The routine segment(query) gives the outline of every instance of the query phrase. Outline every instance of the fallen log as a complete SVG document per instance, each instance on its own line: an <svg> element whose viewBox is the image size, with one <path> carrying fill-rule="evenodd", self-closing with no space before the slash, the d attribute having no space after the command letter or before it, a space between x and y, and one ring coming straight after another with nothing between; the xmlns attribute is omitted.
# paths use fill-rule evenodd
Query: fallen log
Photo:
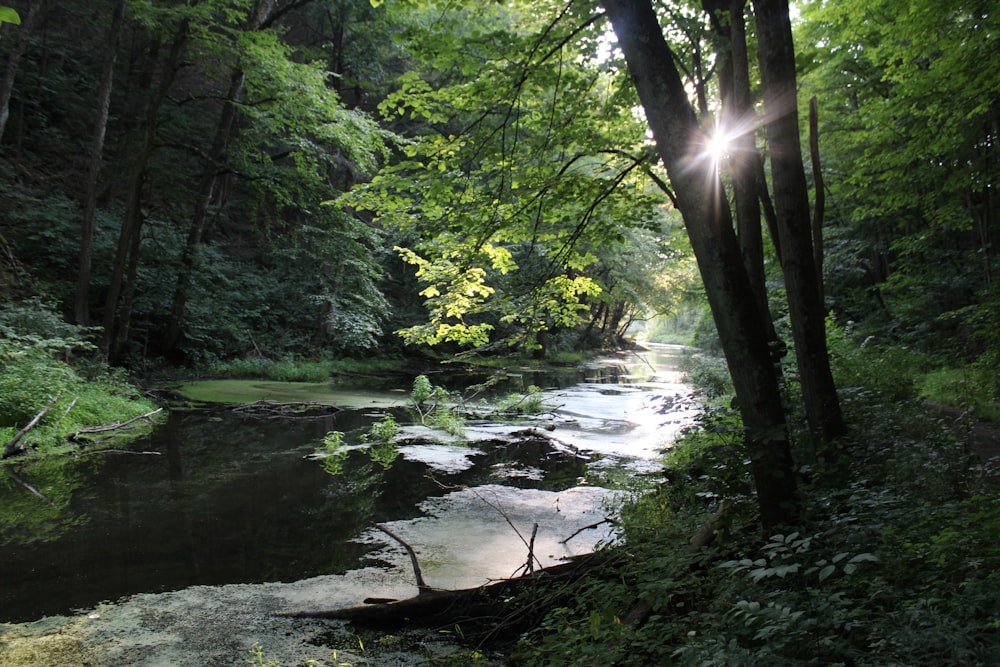
<svg viewBox="0 0 1000 667"><path fill-rule="evenodd" d="M23 446L19 446L20 441L26 433L36 426L49 410L54 406L61 396L61 392L57 392L51 399L49 403L32 418L27 425L20 430L6 445L1 458L8 458L24 451Z"/></svg>
<svg viewBox="0 0 1000 667"><path fill-rule="evenodd" d="M120 429L142 419L148 418L162 411L162 407L157 409L121 422L115 422L111 424L87 427L82 428L70 434L69 439L72 441L76 441L83 435L108 432Z"/></svg>
<svg viewBox="0 0 1000 667"><path fill-rule="evenodd" d="M557 599L551 595L551 591L559 591L559 598L568 595L574 584L584 579L593 569L604 565L607 560L599 552L574 558L570 561L536 571L525 576L491 582L475 588L448 590L425 588L415 596L401 600L378 600L355 606L334 609L291 612L278 612L278 616L291 618L330 619L346 620L363 627L384 629L410 625L426 627L452 627L459 624L465 634L474 633L476 628L485 628L485 634L495 635L505 630L515 630L531 622L535 615L530 612L542 609L534 597L519 603L514 596L536 586L545 586L550 593L547 602L552 603Z"/></svg>

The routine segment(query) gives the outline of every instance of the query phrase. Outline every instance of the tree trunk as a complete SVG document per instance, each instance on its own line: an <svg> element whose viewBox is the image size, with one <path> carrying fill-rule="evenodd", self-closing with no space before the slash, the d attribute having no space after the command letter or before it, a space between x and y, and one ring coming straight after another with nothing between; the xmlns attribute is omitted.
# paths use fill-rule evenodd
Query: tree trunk
<svg viewBox="0 0 1000 667"><path fill-rule="evenodd" d="M84 211L82 223L78 278L74 306L74 319L79 325L90 325L89 297L89 288L92 260L93 238L95 223L97 192L105 136L108 120L113 77L119 38L124 15L125 0L117 0L113 12L102 64L102 72L98 96L98 112L91 145L90 158L86 187Z"/></svg>
<svg viewBox="0 0 1000 667"><path fill-rule="evenodd" d="M812 435L820 447L842 435L846 431L829 363L825 331L825 310L820 300L811 236L807 183L802 159L797 108L794 52L787 0L754 0L767 136L786 290L805 407Z"/></svg>
<svg viewBox="0 0 1000 667"><path fill-rule="evenodd" d="M170 316L162 344L163 354L171 354L175 349L180 340L190 286L195 271L198 251L209 217L210 208L216 196L218 176L227 159L228 146L236 116L236 104L243 91L245 75L242 71L237 70L232 73L230 84L209 156L210 160L201 179L198 191L198 198L189 228L176 283Z"/></svg>
<svg viewBox="0 0 1000 667"><path fill-rule="evenodd" d="M187 42L190 30L189 22L183 21L175 33L171 49L163 68L163 73L155 93L147 95L142 141L131 166L123 221L118 240L108 291L106 296L103 320L103 333L100 345L102 351L110 360L116 324L120 323L118 316L118 303L131 249L141 233L142 216L141 211L141 200L147 164L153 151L157 133L159 112L173 84L179 63ZM150 60L148 67L152 70L156 64L156 57ZM153 54L158 51L154 45ZM152 76L148 80L152 86Z"/></svg>
<svg viewBox="0 0 1000 667"><path fill-rule="evenodd" d="M766 528L796 522L798 508L795 476L777 379L768 348L765 325L747 277L722 184L712 161L696 154L696 146L705 144L697 119L650 0L603 0L602 4L610 18L647 117L660 156L669 175L690 238L731 375L744 425L758 498L761 521Z"/></svg>
<svg viewBox="0 0 1000 667"><path fill-rule="evenodd" d="M809 108L809 145L814 187L814 200L812 224L813 248L814 260L820 303L825 305L823 270L824 258L823 227L825 211L825 184L823 179L819 148L818 111L818 99L814 96L810 99Z"/></svg>
<svg viewBox="0 0 1000 667"><path fill-rule="evenodd" d="M199 184L198 195L182 257L173 299L170 317L162 343L165 355L173 352L180 340L191 282L195 271L198 253L209 216L209 210L216 195L219 174L224 167L228 156L228 149L237 113L237 103L243 94L246 77L245 72L236 66L231 73L229 89L224 99L224 103L209 156L209 162ZM277 4L277 0L259 0L254 4L243 29L248 32L258 30L269 21L269 16Z"/></svg>
<svg viewBox="0 0 1000 667"><path fill-rule="evenodd" d="M39 6L42 0L30 0L26 14L19 27L17 42L9 56L4 73L4 77L0 82L0 141L2 139L9 114L9 104L20 60L29 43L36 20L39 13Z"/></svg>

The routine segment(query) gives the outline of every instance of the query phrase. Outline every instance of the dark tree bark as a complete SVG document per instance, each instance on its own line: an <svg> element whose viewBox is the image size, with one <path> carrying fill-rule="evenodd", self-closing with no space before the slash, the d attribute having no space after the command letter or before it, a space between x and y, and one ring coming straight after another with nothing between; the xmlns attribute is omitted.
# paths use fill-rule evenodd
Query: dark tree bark
<svg viewBox="0 0 1000 667"><path fill-rule="evenodd" d="M824 256L823 226L825 211L825 185L822 170L819 147L818 112L818 99L814 96L810 99L809 108L809 141L814 190L814 199L812 225L814 259L820 302L825 304L823 270Z"/></svg>
<svg viewBox="0 0 1000 667"><path fill-rule="evenodd" d="M119 303L130 254L134 255L140 238L142 222L141 204L147 164L153 152L159 124L159 112L173 85L179 63L186 47L190 32L190 25L185 21L178 28L174 35L170 51L162 68L162 75L156 88L152 91L153 81L152 70L156 67L158 46L155 42L151 47L151 57L147 66L149 76L145 78L147 87L145 94L146 101L141 143L137 149L130 168L122 226L119 235L108 291L106 295L103 319L103 333L100 346L105 355L112 361L119 355L119 349L112 349L116 328L128 328L129 313L119 314Z"/></svg>
<svg viewBox="0 0 1000 667"><path fill-rule="evenodd" d="M30 40L39 13L39 6L43 0L31 0L28 4L28 9L18 29L17 43L9 56L5 69L3 79L0 79L0 139L2 139L9 114L9 104L20 60Z"/></svg>
<svg viewBox="0 0 1000 667"><path fill-rule="evenodd" d="M246 77L245 72L237 67L231 71L229 88L226 94L207 164L199 184L197 199L189 228L173 298L170 318L162 341L163 353L168 354L173 352L180 340L189 292L196 266L198 252L209 218L209 212L218 195L219 175L225 169L230 141L237 116L237 105L243 95ZM257 0L243 28L247 31L258 30L272 20L272 14L278 4L278 0Z"/></svg>
<svg viewBox="0 0 1000 667"><path fill-rule="evenodd" d="M787 0L754 0L760 65L775 207L781 246L781 256L804 403L813 438L820 447L835 440L846 430L829 362L825 331L825 311L821 301L812 244L807 183L802 159L797 108L794 52Z"/></svg>
<svg viewBox="0 0 1000 667"><path fill-rule="evenodd" d="M98 111L91 146L81 233L81 243L79 257L79 268L74 306L74 319L79 324L90 325L89 293L92 259L93 238L95 223L97 193L105 136L109 114L110 100L120 32L125 10L125 0L116 0L113 11L102 63L102 72L98 95Z"/></svg>
<svg viewBox="0 0 1000 667"><path fill-rule="evenodd" d="M236 116L236 105L243 91L245 75L242 71L233 71L229 88L210 153L210 161L199 183L198 198L189 228L173 298L170 318L162 343L162 351L166 354L173 352L180 340L189 291L196 266L198 252L209 217L210 209L216 197L219 174L226 162L229 142Z"/></svg>
<svg viewBox="0 0 1000 667"><path fill-rule="evenodd" d="M690 238L731 375L746 433L762 523L767 527L796 522L798 509L795 476L776 373L771 361L765 325L745 269L722 184L712 160L698 156L696 147L704 144L704 137L650 0L603 0L602 4L610 18L647 117L661 159L668 172Z"/></svg>
<svg viewBox="0 0 1000 667"><path fill-rule="evenodd" d="M720 38L721 48L718 56L722 64L719 70L719 86L722 105L720 127L729 140L729 154L728 167L731 174L737 234L745 268L764 317L771 321L765 280L763 236L761 223L760 184L756 170L762 159L756 145L757 118L752 103L744 10L748 0L703 0L703 7L712 20L713 29ZM774 327L769 325L769 334L775 344L779 343Z"/></svg>

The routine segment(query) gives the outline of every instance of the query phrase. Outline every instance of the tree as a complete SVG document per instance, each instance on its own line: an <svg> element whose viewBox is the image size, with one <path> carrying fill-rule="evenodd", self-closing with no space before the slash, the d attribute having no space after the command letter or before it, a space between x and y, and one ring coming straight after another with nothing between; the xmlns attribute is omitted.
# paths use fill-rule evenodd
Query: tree
<svg viewBox="0 0 1000 667"><path fill-rule="evenodd" d="M768 527L797 521L797 489L783 406L768 343L767 326L744 266L729 208L715 163L705 155L706 138L651 3L645 0L604 0L602 4L612 23L656 143L657 150L669 176L694 251L733 382L749 448L762 523Z"/></svg>
<svg viewBox="0 0 1000 667"><path fill-rule="evenodd" d="M103 326L100 348L107 358L114 362L119 360L122 341L126 338L131 315L132 297L127 298L120 312L119 301L125 284L131 294L135 293L143 218L143 192L150 160L156 147L160 122L161 109L167 101L175 80L191 35L192 16L165 14L152 15L147 21L153 26L142 60L144 66L137 92L141 118L138 130L139 137L127 169L127 182L122 221L104 305ZM165 45L168 51L161 61L161 50Z"/></svg>
<svg viewBox="0 0 1000 667"><path fill-rule="evenodd" d="M400 230L413 240L400 252L417 269L430 315L429 321L402 330L410 342L472 346L515 345L541 353L557 334L585 322L602 283L612 284L599 257L622 250L624 226L661 230L663 193L649 191L644 173L656 170L649 153L642 148L643 125L631 114L631 93L624 104L612 78L595 67L597 40L586 30L597 18L593 13L579 16L582 28L567 20L548 31L545 22L553 7L538 4L513 9L498 7L433 14L433 21L423 21L418 10L411 14L414 53L427 59L401 81L401 89L381 105L400 127L411 126L414 135L401 160L344 199L352 206L375 211L381 224ZM512 62L505 53L525 54Z"/></svg>
<svg viewBox="0 0 1000 667"><path fill-rule="evenodd" d="M1000 135L1000 76L994 68L978 66L998 49L998 16L989 4L972 0L918 1L903 6L889 2L809 2L802 5L801 39L804 88L818 98L822 136L837 137L823 145L828 189L829 280L838 317L859 323L865 333L888 338L906 336L912 344L933 338L933 353L965 358L978 347L966 335L976 324L969 318L995 281L998 223L996 138Z"/></svg>
<svg viewBox="0 0 1000 667"><path fill-rule="evenodd" d="M754 0L766 130L782 262L803 397L811 431L818 445L828 445L846 431L830 366L826 344L825 313L815 262L808 194L799 135L795 58L787 0Z"/></svg>
<svg viewBox="0 0 1000 667"><path fill-rule="evenodd" d="M125 0L117 0L114 4L103 57L97 106L98 110L90 152L90 163L88 169L81 233L79 270L74 308L74 320L80 325L90 325L89 294L93 249L93 243L100 171L109 115L114 69L117 58L119 37L124 20Z"/></svg>

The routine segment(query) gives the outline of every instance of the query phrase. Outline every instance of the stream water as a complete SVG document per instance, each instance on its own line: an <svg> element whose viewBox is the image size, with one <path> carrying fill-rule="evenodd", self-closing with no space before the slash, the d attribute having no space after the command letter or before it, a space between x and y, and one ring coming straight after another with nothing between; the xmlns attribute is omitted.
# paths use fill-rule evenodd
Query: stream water
<svg viewBox="0 0 1000 667"><path fill-rule="evenodd" d="M416 548L428 584L444 588L471 587L516 574L528 558L527 539L537 530L533 553L545 566L614 538L607 523L577 532L602 520L626 479L657 473L656 454L690 418L678 397L687 393L677 374L678 348L660 347L604 358L568 373L522 376L518 383L540 385L550 411L528 423L469 423L461 442L443 442L406 427L397 458L386 468L361 451L351 452L340 475L329 475L318 461L308 458L329 431L341 431L353 442L388 409L403 405L406 393L366 389L364 404L317 419L250 419L228 410L173 411L166 424L126 453L93 454L47 478L44 468L27 481L50 496L48 507L13 483L0 489L0 663L15 664L18 654L51 643L40 655L58 656L66 650L82 665L245 665L251 645L260 642L270 657L287 665L330 658L330 645L354 641L347 629L326 622L276 618L274 612L358 605L366 596L407 597L416 591L406 552L372 525L379 522ZM395 664L388 650L377 664ZM529 426L545 437L523 437ZM39 658L25 665L51 664Z"/></svg>

